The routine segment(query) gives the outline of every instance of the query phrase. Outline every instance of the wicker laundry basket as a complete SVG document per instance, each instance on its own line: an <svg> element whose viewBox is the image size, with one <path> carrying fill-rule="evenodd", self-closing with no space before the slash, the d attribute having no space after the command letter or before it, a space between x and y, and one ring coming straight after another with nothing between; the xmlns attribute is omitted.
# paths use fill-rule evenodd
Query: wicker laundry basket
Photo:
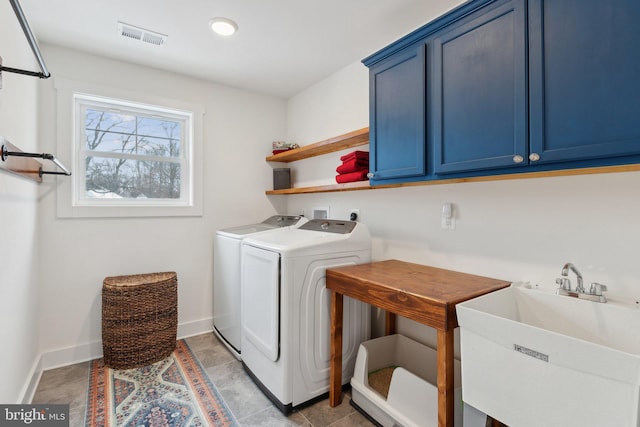
<svg viewBox="0 0 640 427"><path fill-rule="evenodd" d="M108 277L104 279L102 291L102 337L104 362L106 366L116 369L129 369L154 363L170 355L176 349L177 321L177 274L173 272L156 273Z"/></svg>

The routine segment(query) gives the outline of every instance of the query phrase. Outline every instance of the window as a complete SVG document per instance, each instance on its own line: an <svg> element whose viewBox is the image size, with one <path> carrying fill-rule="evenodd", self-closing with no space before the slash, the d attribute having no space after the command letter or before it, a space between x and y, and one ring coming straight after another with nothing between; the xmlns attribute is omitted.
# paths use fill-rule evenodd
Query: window
<svg viewBox="0 0 640 427"><path fill-rule="evenodd" d="M57 96L57 156L71 168L72 176L57 179L56 193L57 214L59 218L89 218L202 216L204 106L186 99L175 99L129 89L121 89L61 78L54 80Z"/></svg>
<svg viewBox="0 0 640 427"><path fill-rule="evenodd" d="M77 154L74 195L74 206L187 206L191 204L191 175L190 153L192 149L192 113L113 99L76 94L74 98L76 122L75 149Z"/></svg>
<svg viewBox="0 0 640 427"><path fill-rule="evenodd" d="M204 106L198 103L199 97L170 98L158 95L149 90L139 91L139 87L118 88L56 77L54 83L57 94L57 157L70 167L73 176L56 179L56 205L58 218L109 218L202 216L203 212L203 164Z"/></svg>

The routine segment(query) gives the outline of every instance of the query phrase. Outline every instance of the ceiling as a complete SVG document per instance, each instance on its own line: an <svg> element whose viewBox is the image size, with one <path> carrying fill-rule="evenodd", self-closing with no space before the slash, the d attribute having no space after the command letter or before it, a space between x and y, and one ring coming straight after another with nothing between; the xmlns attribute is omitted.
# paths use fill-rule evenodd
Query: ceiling
<svg viewBox="0 0 640 427"><path fill-rule="evenodd" d="M461 0L146 0L19 0L33 33L40 43L54 44L116 59L170 71L237 87L288 98L341 69L366 57L459 4ZM156 46L125 38L118 33L118 21L167 35L164 45ZM240 29L235 35L225 38L216 35L209 29L208 20L219 15L236 21Z"/></svg>

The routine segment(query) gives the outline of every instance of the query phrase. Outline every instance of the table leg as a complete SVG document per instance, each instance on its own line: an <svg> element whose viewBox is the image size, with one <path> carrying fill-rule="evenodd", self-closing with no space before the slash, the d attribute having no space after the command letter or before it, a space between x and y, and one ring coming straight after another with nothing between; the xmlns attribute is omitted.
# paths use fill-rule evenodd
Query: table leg
<svg viewBox="0 0 640 427"><path fill-rule="evenodd" d="M385 314L385 335L391 335L396 333L396 315L397 314L386 311Z"/></svg>
<svg viewBox="0 0 640 427"><path fill-rule="evenodd" d="M438 329L437 340L437 367L438 403L438 427L450 427L454 425L454 329L444 331Z"/></svg>
<svg viewBox="0 0 640 427"><path fill-rule="evenodd" d="M509 427L504 424L497 420L496 420L489 416L487 416L485 426L488 427Z"/></svg>
<svg viewBox="0 0 640 427"><path fill-rule="evenodd" d="M330 373L329 396L329 401L330 407L336 407L341 403L342 379L342 340L343 318L343 295L334 291L331 298L331 337L330 360Z"/></svg>

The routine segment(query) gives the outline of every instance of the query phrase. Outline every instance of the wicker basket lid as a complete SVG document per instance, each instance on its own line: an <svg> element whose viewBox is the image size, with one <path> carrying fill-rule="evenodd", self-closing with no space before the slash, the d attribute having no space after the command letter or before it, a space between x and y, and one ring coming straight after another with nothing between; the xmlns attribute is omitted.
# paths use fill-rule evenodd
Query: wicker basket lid
<svg viewBox="0 0 640 427"><path fill-rule="evenodd" d="M177 276L176 272L160 272L156 273L152 273L129 275L106 277L103 282L104 286L122 287L131 286L137 286L147 284L157 283L177 280Z"/></svg>

